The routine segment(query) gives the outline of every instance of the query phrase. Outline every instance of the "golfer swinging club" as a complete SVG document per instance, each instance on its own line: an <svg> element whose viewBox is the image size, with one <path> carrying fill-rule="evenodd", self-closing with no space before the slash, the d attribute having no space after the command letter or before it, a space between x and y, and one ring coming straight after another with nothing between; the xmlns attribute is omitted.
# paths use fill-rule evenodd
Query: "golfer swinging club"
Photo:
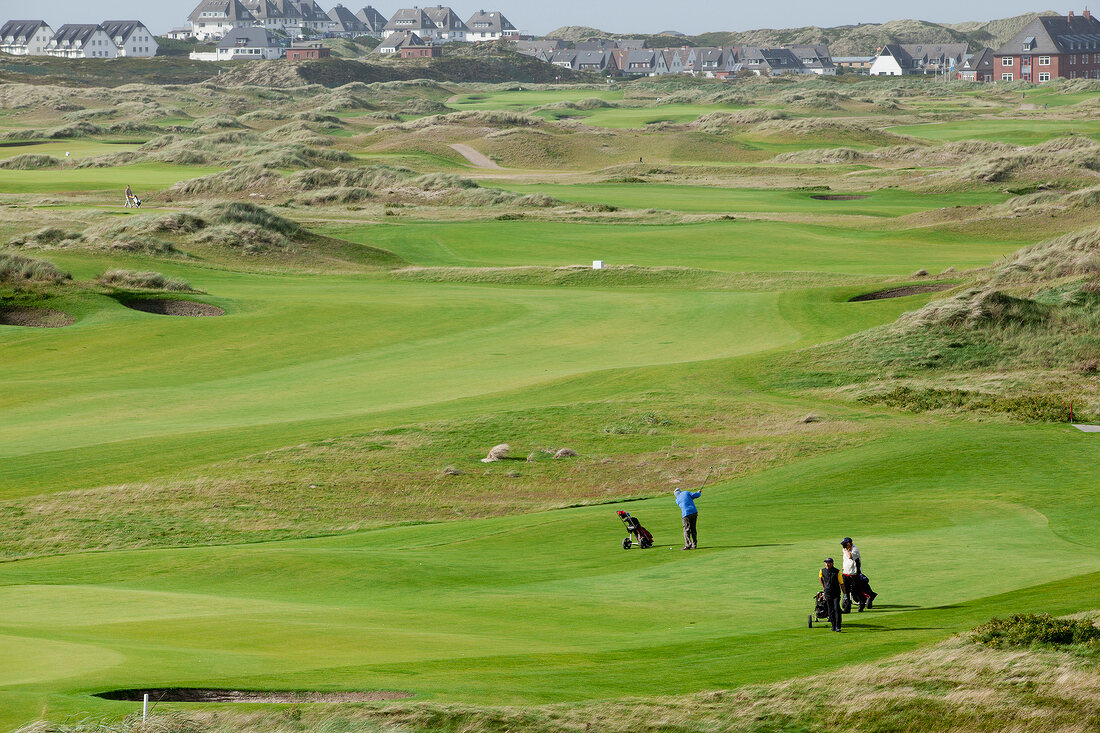
<svg viewBox="0 0 1100 733"><path fill-rule="evenodd" d="M675 500L681 509L683 526L684 542L682 550L697 549L697 523L698 511L693 501L701 497L702 486L699 491L683 491L679 489L674 490Z"/></svg>

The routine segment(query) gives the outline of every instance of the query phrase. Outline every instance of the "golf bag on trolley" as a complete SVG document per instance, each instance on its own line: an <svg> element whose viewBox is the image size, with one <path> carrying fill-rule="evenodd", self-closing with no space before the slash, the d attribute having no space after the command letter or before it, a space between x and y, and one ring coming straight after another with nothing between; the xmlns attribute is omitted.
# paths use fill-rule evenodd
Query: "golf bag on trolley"
<svg viewBox="0 0 1100 733"><path fill-rule="evenodd" d="M639 520L631 515L627 512L620 510L617 513L624 524L628 532L628 536L624 539L622 545L624 549L631 549L635 544L642 549L647 549L653 545L653 535L641 525Z"/></svg>

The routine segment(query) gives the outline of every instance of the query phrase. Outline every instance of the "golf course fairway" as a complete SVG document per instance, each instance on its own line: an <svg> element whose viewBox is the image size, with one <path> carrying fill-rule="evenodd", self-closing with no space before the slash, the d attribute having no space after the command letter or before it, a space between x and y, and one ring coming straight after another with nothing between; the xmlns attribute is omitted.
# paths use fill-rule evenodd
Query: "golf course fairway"
<svg viewBox="0 0 1100 733"><path fill-rule="evenodd" d="M0 733L149 733L253 733L565 733L601 705L622 729L661 706L685 711L673 724L656 714L642 733L719 731L688 707L729 690L728 707L815 679L835 682L854 665L885 667L973 641L966 633L993 618L1032 612L1091 619L1100 609L1100 437L1070 423L1100 421L1100 243L1094 86L1052 83L1024 110L1017 87L856 78L596 79L597 84L479 84L426 80L329 84L298 73L358 69L335 57L313 66L279 65L288 86L265 87L235 66L204 84L133 83L104 89L38 84L0 118L0 443ZM852 536L877 599L845 617L841 635L812 619L820 567ZM185 688L289 694L291 702L154 701L153 724L140 723L141 691ZM853 713L843 733L932 730L905 722L913 685L897 680L873 725ZM753 731L829 731L798 710L828 711L819 697L783 698ZM699 548L685 551L675 491L704 485L698 513ZM1087 640L1077 650L981 648L982 660L1017 653L1094 666ZM655 535L653 548L624 550L622 509ZM970 700L930 687L924 692L965 715ZM1010 664L987 676L1005 687L1016 683ZM535 722L513 727L502 706ZM122 209L128 185L144 204ZM1006 719L1024 709L995 699Z"/></svg>
<svg viewBox="0 0 1100 733"><path fill-rule="evenodd" d="M132 704L91 699L90 692L136 687L207 686L248 689L397 689L430 698L515 703L677 693L796 676L889 654L960 631L996 613L1027 610L1065 612L1095 601L1100 555L1095 524L1081 521L1093 508L1079 490L1090 481L1095 445L1071 429L960 425L908 431L866 447L799 463L754 478L707 488L700 502L700 551L678 552L679 517L670 495L624 505L652 529L658 544L648 551L622 551L614 505L569 509L529 516L387 529L332 538L245 546L139 551L45 558L0 566L0 648L6 657L34 647L33 663L6 667L2 679L3 723L12 725L46 708L52 716L88 711L124 713ZM845 637L805 628L821 556L835 554L841 532L852 532L865 547L865 567L881 597L873 612L848 616Z"/></svg>

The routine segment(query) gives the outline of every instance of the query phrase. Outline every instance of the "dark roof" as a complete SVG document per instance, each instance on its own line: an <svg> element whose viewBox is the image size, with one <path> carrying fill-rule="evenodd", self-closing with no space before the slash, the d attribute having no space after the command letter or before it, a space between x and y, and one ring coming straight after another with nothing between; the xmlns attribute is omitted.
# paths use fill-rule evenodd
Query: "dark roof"
<svg viewBox="0 0 1100 733"><path fill-rule="evenodd" d="M965 59L969 49L967 43L955 43L951 44L887 44L878 55L891 55L897 60L902 68L912 68L912 62L917 61L918 65L937 64L953 59L960 65Z"/></svg>
<svg viewBox="0 0 1100 733"><path fill-rule="evenodd" d="M258 19L300 19L301 15L297 8L291 0L245 0L244 7Z"/></svg>
<svg viewBox="0 0 1100 733"><path fill-rule="evenodd" d="M994 63L993 49L987 48L967 58L959 69L961 71L972 71L983 70L992 68Z"/></svg>
<svg viewBox="0 0 1100 733"><path fill-rule="evenodd" d="M244 21L255 20L255 16L245 8L239 0L203 0L192 12L188 18L193 22L201 21L201 12L214 12L222 14L229 20Z"/></svg>
<svg viewBox="0 0 1100 733"><path fill-rule="evenodd" d="M608 51L583 51L581 52L576 52L574 68L594 68L602 70L607 68L613 55Z"/></svg>
<svg viewBox="0 0 1100 733"><path fill-rule="evenodd" d="M428 27L433 27L431 22L420 8L405 8L397 10L387 23L384 29L390 31L416 30Z"/></svg>
<svg viewBox="0 0 1100 733"><path fill-rule="evenodd" d="M368 27L368 29L374 32L379 32L383 30L387 22L387 20L381 13L371 6L367 6L356 13L356 17Z"/></svg>
<svg viewBox="0 0 1100 733"><path fill-rule="evenodd" d="M440 30L459 31L467 31L468 29L466 25L456 13L448 6L437 5L433 7L424 8L424 13L432 22L436 28Z"/></svg>
<svg viewBox="0 0 1100 733"><path fill-rule="evenodd" d="M98 24L65 24L58 29L51 41L59 45L67 40L70 46L81 46L85 45L92 35L97 31L103 31L102 27Z"/></svg>
<svg viewBox="0 0 1100 733"><path fill-rule="evenodd" d="M480 10L471 16L465 25L473 32L491 32L502 33L506 31L514 31L518 29L499 11L488 11ZM478 29L474 29L476 23L485 23L489 24Z"/></svg>
<svg viewBox="0 0 1100 733"><path fill-rule="evenodd" d="M312 0L297 0L295 4L303 19L307 21L329 21L330 17Z"/></svg>
<svg viewBox="0 0 1100 733"><path fill-rule="evenodd" d="M14 39L30 39L38 30L44 26L50 28L44 21L38 20L12 20L5 23L0 29L0 39L11 37Z"/></svg>
<svg viewBox="0 0 1100 733"><path fill-rule="evenodd" d="M379 52L382 47L392 47L398 49L409 47L425 46L427 45L420 36L411 31L401 31L390 34L374 51Z"/></svg>
<svg viewBox="0 0 1100 733"><path fill-rule="evenodd" d="M235 28L227 33L216 46L220 49L230 49L238 47L248 47L252 48L263 47L276 47L281 45L274 35L265 28L255 27Z"/></svg>
<svg viewBox="0 0 1100 733"><path fill-rule="evenodd" d="M1025 39L1035 41L1026 53L1071 53L1077 51L1100 51L1100 20L1090 16L1069 15L1065 16L1040 16L1026 26L1003 46L995 52L998 56L1019 54L1025 52L1024 45Z"/></svg>
<svg viewBox="0 0 1100 733"><path fill-rule="evenodd" d="M365 32L371 30L353 13L348 9L343 6L338 4L329 11L328 16L331 20L339 24L343 31L354 32L354 31Z"/></svg>
<svg viewBox="0 0 1100 733"><path fill-rule="evenodd" d="M121 38L124 43L127 38L136 31L145 27L141 21L131 20L127 21L105 21L100 24L111 39Z"/></svg>

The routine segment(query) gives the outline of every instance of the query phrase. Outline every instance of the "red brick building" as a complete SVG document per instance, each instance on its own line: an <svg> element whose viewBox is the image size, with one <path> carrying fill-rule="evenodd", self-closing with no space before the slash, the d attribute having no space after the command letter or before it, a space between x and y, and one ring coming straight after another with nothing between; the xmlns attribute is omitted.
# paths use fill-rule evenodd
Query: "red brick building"
<svg viewBox="0 0 1100 733"><path fill-rule="evenodd" d="M286 52L286 56L287 60L294 61L321 59L330 57L330 49L324 47L319 43L305 43L301 44L295 43Z"/></svg>
<svg viewBox="0 0 1100 733"><path fill-rule="evenodd" d="M1100 79L1100 21L1092 17L1090 11L1086 10L1079 16L1071 12L1066 16L1044 16L1036 19L994 53L993 79L997 81L1024 81L1038 83L1060 78Z"/></svg>
<svg viewBox="0 0 1100 733"><path fill-rule="evenodd" d="M397 50L401 59L414 58L438 58L442 56L442 47L431 45L433 46L405 46Z"/></svg>

